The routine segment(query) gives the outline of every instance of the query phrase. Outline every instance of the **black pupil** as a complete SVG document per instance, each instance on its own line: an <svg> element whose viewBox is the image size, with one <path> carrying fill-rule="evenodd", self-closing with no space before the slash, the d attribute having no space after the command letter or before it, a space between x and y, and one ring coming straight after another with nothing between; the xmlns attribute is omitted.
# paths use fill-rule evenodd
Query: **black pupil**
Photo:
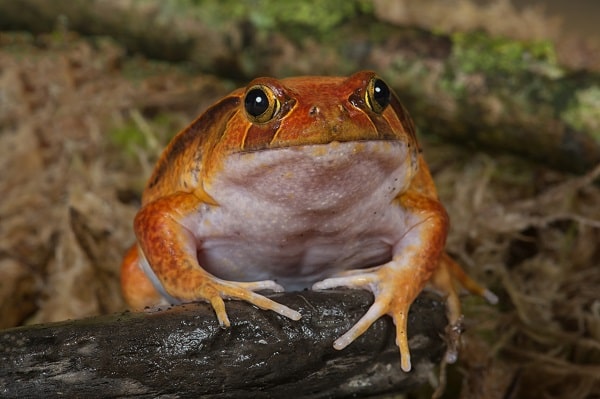
<svg viewBox="0 0 600 399"><path fill-rule="evenodd" d="M245 108L248 114L252 116L257 117L261 115L268 109L269 105L268 99L266 94L262 89L256 88L249 91L246 95L244 105L245 103Z"/></svg>
<svg viewBox="0 0 600 399"><path fill-rule="evenodd" d="M373 85L373 98L383 109L389 104L390 100L390 91L388 86L381 80L377 79Z"/></svg>

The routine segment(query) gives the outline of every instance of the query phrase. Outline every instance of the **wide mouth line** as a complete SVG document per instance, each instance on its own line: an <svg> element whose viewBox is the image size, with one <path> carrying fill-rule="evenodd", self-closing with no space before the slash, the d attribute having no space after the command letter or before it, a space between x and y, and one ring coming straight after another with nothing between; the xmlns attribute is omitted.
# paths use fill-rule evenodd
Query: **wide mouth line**
<svg viewBox="0 0 600 399"><path fill-rule="evenodd" d="M346 141L334 140L324 143L311 143L294 145L275 147L256 149L242 149L233 153L243 154L260 152L280 150L284 149L318 147L323 147L331 145L335 143L341 145L347 144L372 143L383 143L385 142L393 144L404 144L405 141L396 139L392 139L386 138L378 139L368 138L370 139L358 140L350 140Z"/></svg>

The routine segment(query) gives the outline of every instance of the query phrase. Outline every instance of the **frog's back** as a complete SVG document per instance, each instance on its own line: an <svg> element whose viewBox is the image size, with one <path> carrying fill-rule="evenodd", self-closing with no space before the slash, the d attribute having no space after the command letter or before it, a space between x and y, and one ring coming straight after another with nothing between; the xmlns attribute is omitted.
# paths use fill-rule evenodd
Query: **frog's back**
<svg viewBox="0 0 600 399"><path fill-rule="evenodd" d="M142 199L142 204L146 204L158 198L170 195L179 191L190 192L196 189L199 185L203 162L207 148L211 141L216 142L225 128L226 122L238 108L240 99L232 93L208 109L189 125L176 135L162 153L145 188Z"/></svg>

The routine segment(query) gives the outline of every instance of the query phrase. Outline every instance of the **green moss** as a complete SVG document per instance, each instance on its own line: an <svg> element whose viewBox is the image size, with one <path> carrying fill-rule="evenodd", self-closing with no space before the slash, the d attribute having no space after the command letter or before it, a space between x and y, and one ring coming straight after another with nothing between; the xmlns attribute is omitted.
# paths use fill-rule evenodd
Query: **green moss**
<svg viewBox="0 0 600 399"><path fill-rule="evenodd" d="M543 116L553 118L564 106L559 102L570 97L571 92L558 93L566 90L564 84L554 84L562 79L564 73L557 62L553 46L548 42L522 42L506 38L490 36L481 32L474 33L456 33L451 36L452 48L449 60L438 84L439 89L457 102L457 108L465 109L473 113L473 120L478 120L477 114L488 114L488 107L491 103L497 105L492 114L495 122L502 120L530 120L534 114L538 119ZM505 132L497 132L502 135L495 138L502 142L506 141L502 137ZM493 141L494 137L488 134L488 138Z"/></svg>
<svg viewBox="0 0 600 399"><path fill-rule="evenodd" d="M362 13L372 13L373 9L372 1L366 0L331 0L327 1L311 0L300 1L256 0L245 1L231 0L188 0L174 3L178 7L194 14L205 23L214 25L247 19L260 31L283 31L292 38L300 39L308 33L322 37L345 20Z"/></svg>
<svg viewBox="0 0 600 399"><path fill-rule="evenodd" d="M582 90L575 93L574 100L570 103L565 111L561 115L561 119L578 131L588 131L596 141L600 142L600 86L593 86Z"/></svg>
<svg viewBox="0 0 600 399"><path fill-rule="evenodd" d="M319 34L323 34L331 30L346 19L355 16L359 10L366 10L370 3L365 1L332 0L324 2L318 0L285 2L277 0L261 0L261 9L256 9L251 15L251 19L255 22L258 27L262 26L266 28L288 27L300 30L314 31ZM263 23L267 20L267 24Z"/></svg>
<svg viewBox="0 0 600 399"><path fill-rule="evenodd" d="M487 74L498 74L515 75L527 71L535 71L549 77L559 78L562 72L558 66L556 56L553 45L549 41L529 42L522 42L500 37L490 36L481 32L471 33L460 32L452 35L453 49L453 62L457 69L468 74L479 72Z"/></svg>
<svg viewBox="0 0 600 399"><path fill-rule="evenodd" d="M109 132L110 141L119 148L121 148L128 155L133 155L137 149L145 147L147 145L147 141L142 131L133 122L129 122L125 125L114 129Z"/></svg>
<svg viewBox="0 0 600 399"><path fill-rule="evenodd" d="M171 118L163 114L159 114L151 120L147 120L138 114L127 121L121 126L116 127L109 131L108 138L112 144L123 151L128 156L133 156L140 150L149 151L153 152L163 146L162 142L167 141L171 137L164 138L164 131L171 131Z"/></svg>
<svg viewBox="0 0 600 399"><path fill-rule="evenodd" d="M530 42L522 42L506 38L490 36L481 32L470 33L461 32L451 35L452 51L446 72L440 83L441 89L457 98L461 98L469 91L468 87L480 87L491 88L499 95L506 94L512 96L516 93L529 99L534 100L539 97L540 102L553 93L548 92L548 79L553 80L562 77L563 71L558 65L553 45L548 41Z"/></svg>

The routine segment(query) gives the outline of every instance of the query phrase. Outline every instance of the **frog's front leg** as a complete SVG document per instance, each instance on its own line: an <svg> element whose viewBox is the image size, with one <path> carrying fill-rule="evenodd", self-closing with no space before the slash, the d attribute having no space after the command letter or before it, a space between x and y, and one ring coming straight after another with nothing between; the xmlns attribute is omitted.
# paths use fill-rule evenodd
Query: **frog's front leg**
<svg viewBox="0 0 600 399"><path fill-rule="evenodd" d="M222 280L210 274L198 264L197 253L197 241L190 230L184 226L187 216L201 211L200 207L205 205L196 194L180 192L160 199L145 205L135 218L134 228L138 241L142 267L151 270L145 270L150 276L157 290L167 296L170 302L188 302L202 300L210 302L215 311L220 324L225 327L230 325L223 299L226 298L243 300L251 303L262 309L271 310L296 321L301 317L298 312L254 292L260 290L284 291L281 286L270 280L251 282L237 282Z"/></svg>
<svg viewBox="0 0 600 399"><path fill-rule="evenodd" d="M410 354L407 335L407 320L409 307L430 279L437 266L445 244L448 225L448 217L442 205L436 200L414 192L400 195L393 205L402 207L405 211L406 225L409 229L399 241L393 245L391 260L379 267L349 272L337 277L329 278L315 284L313 289L326 289L341 286L366 289L374 293L375 301L368 311L351 329L334 342L335 349L343 349L366 331L380 317L387 314L391 316L396 326L396 343L399 347L401 358L401 368L408 372L411 368Z"/></svg>

